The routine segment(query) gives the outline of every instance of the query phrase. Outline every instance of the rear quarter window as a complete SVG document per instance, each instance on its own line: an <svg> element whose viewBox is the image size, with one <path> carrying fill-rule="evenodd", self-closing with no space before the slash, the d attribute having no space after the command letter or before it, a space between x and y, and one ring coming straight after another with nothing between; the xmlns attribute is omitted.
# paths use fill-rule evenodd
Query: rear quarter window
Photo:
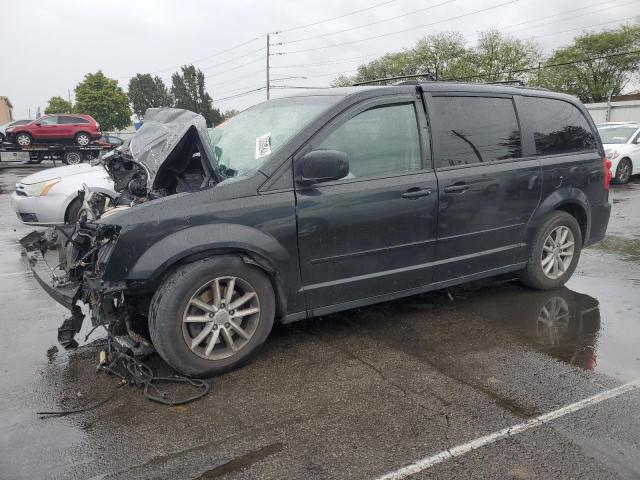
<svg viewBox="0 0 640 480"><path fill-rule="evenodd" d="M595 137L589 125L582 112L574 105L566 101L553 99L533 97L522 97L518 105L519 116L533 133L535 144L535 154L539 156L546 155L563 154L594 151L596 147Z"/></svg>

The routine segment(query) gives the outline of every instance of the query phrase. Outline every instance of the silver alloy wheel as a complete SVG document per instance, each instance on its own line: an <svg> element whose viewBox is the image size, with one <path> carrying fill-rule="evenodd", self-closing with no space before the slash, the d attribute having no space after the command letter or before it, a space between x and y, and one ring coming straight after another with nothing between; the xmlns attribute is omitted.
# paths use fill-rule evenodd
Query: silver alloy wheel
<svg viewBox="0 0 640 480"><path fill-rule="evenodd" d="M69 165L73 165L81 163L81 157L79 153L75 152L68 152L65 156L66 161Z"/></svg>
<svg viewBox="0 0 640 480"><path fill-rule="evenodd" d="M79 134L76 138L76 140L77 144L81 146L85 146L89 144L90 143L90 139L88 135L84 134Z"/></svg>
<svg viewBox="0 0 640 480"><path fill-rule="evenodd" d="M569 269L574 253L574 249L575 243L573 233L568 227L561 225L552 230L544 242L541 257L541 264L544 274L551 279L558 279Z"/></svg>
<svg viewBox="0 0 640 480"><path fill-rule="evenodd" d="M210 360L219 360L230 357L240 351L250 341L258 326L260 314L260 303L254 287L244 279L237 277L218 277L208 282L196 290L189 300L183 313L182 324L183 337L190 350L200 357Z"/></svg>
<svg viewBox="0 0 640 480"><path fill-rule="evenodd" d="M568 332L570 317L569 304L561 297L556 296L549 299L542 308L539 313L536 329L537 337L539 343L545 345L555 345L559 344Z"/></svg>
<svg viewBox="0 0 640 480"><path fill-rule="evenodd" d="M31 138L26 134L20 134L16 137L16 141L18 145L23 146L29 146L31 143Z"/></svg>
<svg viewBox="0 0 640 480"><path fill-rule="evenodd" d="M629 161L623 160L619 166L617 170L617 178L618 182L623 184L627 182L631 175L631 170Z"/></svg>

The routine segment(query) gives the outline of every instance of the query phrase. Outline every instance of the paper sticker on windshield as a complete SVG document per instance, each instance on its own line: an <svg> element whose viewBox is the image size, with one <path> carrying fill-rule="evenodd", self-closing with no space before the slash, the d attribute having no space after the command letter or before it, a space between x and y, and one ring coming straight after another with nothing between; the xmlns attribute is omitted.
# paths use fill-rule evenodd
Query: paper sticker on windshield
<svg viewBox="0 0 640 480"><path fill-rule="evenodd" d="M255 159L258 159L267 155L271 154L271 133L268 133L261 136L256 139L255 154Z"/></svg>

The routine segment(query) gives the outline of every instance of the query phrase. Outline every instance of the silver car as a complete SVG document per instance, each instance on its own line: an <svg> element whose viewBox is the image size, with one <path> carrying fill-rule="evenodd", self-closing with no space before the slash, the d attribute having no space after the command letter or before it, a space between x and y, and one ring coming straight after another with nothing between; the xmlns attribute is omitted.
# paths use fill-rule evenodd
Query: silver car
<svg viewBox="0 0 640 480"><path fill-rule="evenodd" d="M102 165L93 166L89 164L81 164L65 166L43 170L26 177L16 184L16 188L11 198L11 203L20 221L28 225L43 226L63 225L65 223L74 223L82 205L77 193L83 188L83 184L92 187L92 191L99 191L114 199L119 195L114 190L113 182Z"/></svg>

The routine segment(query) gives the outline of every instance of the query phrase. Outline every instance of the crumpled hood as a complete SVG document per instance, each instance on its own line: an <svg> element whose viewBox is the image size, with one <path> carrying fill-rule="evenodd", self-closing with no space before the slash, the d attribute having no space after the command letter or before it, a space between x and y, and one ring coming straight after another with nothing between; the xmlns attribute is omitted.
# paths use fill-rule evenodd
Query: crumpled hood
<svg viewBox="0 0 640 480"><path fill-rule="evenodd" d="M196 132L209 162L215 158L210 142L205 118L201 115L184 109L168 108L150 108L145 113L143 125L128 142L116 149L122 154L142 166L147 172L147 186L151 191L155 179L162 166L183 138L191 131Z"/></svg>

